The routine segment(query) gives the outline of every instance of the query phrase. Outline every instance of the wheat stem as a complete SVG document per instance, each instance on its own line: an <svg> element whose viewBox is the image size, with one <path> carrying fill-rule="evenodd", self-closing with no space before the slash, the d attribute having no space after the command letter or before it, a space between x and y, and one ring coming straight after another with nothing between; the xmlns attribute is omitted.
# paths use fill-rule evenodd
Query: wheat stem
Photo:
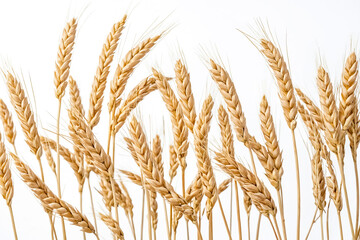
<svg viewBox="0 0 360 240"><path fill-rule="evenodd" d="M144 218L144 213L145 197L145 188L143 188L142 195L142 208L141 223L141 238L139 239L143 240L143 234Z"/></svg>
<svg viewBox="0 0 360 240"><path fill-rule="evenodd" d="M277 194L278 198L280 211L282 227L284 240L288 239L287 238L286 232L285 221L283 206L283 198L281 193L280 192L282 187L280 185L280 190L277 190Z"/></svg>
<svg viewBox="0 0 360 240"><path fill-rule="evenodd" d="M242 240L242 234L241 221L240 214L239 197L239 193L237 184L239 184L236 181L234 182L235 186L236 202L237 217L238 227L239 236L239 240Z"/></svg>
<svg viewBox="0 0 360 240"><path fill-rule="evenodd" d="M343 233L342 222L341 218L340 211L337 211L339 226L341 240L343 240Z"/></svg>
<svg viewBox="0 0 360 240"><path fill-rule="evenodd" d="M270 216L267 217L270 223L275 236L277 240L280 240L278 236L273 223L272 222Z"/></svg>
<svg viewBox="0 0 360 240"><path fill-rule="evenodd" d="M171 239L169 228L169 221L167 211L166 203L164 197L163 199L164 213L165 215L166 227L168 238L168 240L172 240Z"/></svg>
<svg viewBox="0 0 360 240"><path fill-rule="evenodd" d="M90 173L87 178L89 193L90 197L91 207L93 215L95 228L96 232L98 233L97 223L96 216L94 208L94 206L92 192L90 182Z"/></svg>
<svg viewBox="0 0 360 240"><path fill-rule="evenodd" d="M297 186L297 239L300 239L300 217L301 209L300 211L301 206L301 202L300 187L300 179L299 164L297 148L296 144L295 133L294 129L292 129L292 136L293 146L295 161L296 172Z"/></svg>
<svg viewBox="0 0 360 240"><path fill-rule="evenodd" d="M306 234L305 240L307 240L309 236L313 226L316 221L316 216L318 209L317 207L314 213L313 219L308 231L307 236Z"/></svg>
<svg viewBox="0 0 360 240"><path fill-rule="evenodd" d="M15 223L15 221L12 208L11 204L9 205L8 206L11 218L12 225L13 229L14 237L16 240L18 240L16 228Z"/></svg>
<svg viewBox="0 0 360 240"><path fill-rule="evenodd" d="M218 199L219 205L223 219L228 235L230 240L232 240L232 239L229 227L225 216L223 208L221 203L220 196Z"/></svg>
<svg viewBox="0 0 360 240"><path fill-rule="evenodd" d="M323 210L320 211L321 225L321 239L324 240L324 236L323 223Z"/></svg>
<svg viewBox="0 0 360 240"><path fill-rule="evenodd" d="M256 240L260 239L259 238L260 228L261 219L262 215L260 212L259 215L257 225L256 236Z"/></svg>
<svg viewBox="0 0 360 240"><path fill-rule="evenodd" d="M280 240L282 239L279 227L278 226L277 220L275 216L276 215L272 215L274 219L274 222L278 236Z"/></svg>
<svg viewBox="0 0 360 240"><path fill-rule="evenodd" d="M83 211L83 191L82 190L80 191L79 192L80 197L79 195L80 198L80 212L82 215ZM84 231L83 234L83 239L86 240L86 236Z"/></svg>

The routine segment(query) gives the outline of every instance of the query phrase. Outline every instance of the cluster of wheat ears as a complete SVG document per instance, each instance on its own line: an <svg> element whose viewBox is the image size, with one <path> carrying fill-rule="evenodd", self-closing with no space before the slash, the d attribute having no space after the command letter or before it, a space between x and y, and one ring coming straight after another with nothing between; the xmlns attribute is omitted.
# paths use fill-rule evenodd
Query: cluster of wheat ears
<svg viewBox="0 0 360 240"><path fill-rule="evenodd" d="M295 238L286 232L282 184L282 151L277 139L275 126L267 98L263 96L260 106L260 125L265 143L260 143L248 130L244 113L232 79L226 69L214 60L208 59L208 70L225 103L217 109L217 117L221 135L221 147L211 152L208 144L210 124L214 112L214 100L210 94L203 102L200 112L195 111L194 97L191 88L190 75L182 59L175 62L175 77L167 77L153 67L151 75L144 78L125 97L123 92L128 81L137 66L163 36L162 34L147 39L130 50L116 67L115 76L110 80L108 138L105 144L99 142L93 132L100 119L109 72L126 20L126 15L120 21L114 24L103 46L93 83L88 111L84 109L77 84L70 74L70 66L77 28L77 19L70 20L64 28L58 51L54 74L55 96L58 100L57 131L55 140L39 134L34 115L22 85L14 72L4 70L10 101L22 129L25 141L38 161L39 169L31 169L19 156L16 141L16 130L9 108L0 99L0 114L5 138L0 139L0 191L9 208L15 239L17 235L12 206L14 189L10 164L15 165L14 169L40 202L49 218L51 239L58 239L54 225L55 216L61 219L63 239L66 239L65 220L80 228L86 240L86 233L99 237L97 222L101 219L109 229L115 239L156 239L158 220L158 202L162 197L166 223L161 230L166 229L168 240L176 239L177 226L182 217L186 222L187 237L189 238L189 225L197 230L197 235L191 238L204 239L202 234L213 240L213 209L218 203L229 239L242 238L239 195L243 196L243 205L249 219L252 204L260 212L259 217L265 217L271 224L275 239ZM299 118L304 122L312 148L311 169L316 212L321 219L322 239L329 236L329 223L323 223L323 214L332 202L337 211L340 236L335 237L343 239L343 231L355 239L360 239L359 212L359 188L357 164L357 149L360 137L359 115L356 91L358 70L358 60L355 53L351 53L346 60L342 73L339 102L337 103L329 75L323 67L319 66L316 79L320 102L319 107L299 89L294 89L286 63L280 51L268 37L253 40L267 62L276 80L280 100L286 122L291 132L293 143L288 150L294 151L297 188L297 216L291 220L297 223L296 239L300 239L300 177L295 131ZM169 149L164 149L159 134L148 143L141 122L131 113L147 95L158 90L170 115L172 128L164 130L172 132L173 140ZM60 163L67 162L77 178L80 201L79 210L69 203L62 200ZM116 136L125 123L127 135L124 139L133 159L138 166L141 174L118 169L115 162ZM142 203L141 236L136 236L132 200L124 183L124 177L141 186L146 204ZM350 206L344 168L345 144L347 139L350 146L357 183L353 187L356 192L356 210L350 211ZM222 193L230 184L234 185L238 235L231 233L220 198ZM92 215L90 219L83 214L82 196L86 181L90 192L95 187L102 198L105 208L95 209L91 196ZM68 133L61 133L70 137L72 150L60 144L60 111L66 87L70 96L67 121ZM186 176L193 179L189 187L184 184L190 145L189 134L193 135L193 147L198 168L196 176ZM248 167L236 160L233 132L237 138L249 151L252 168ZM42 159L45 157L57 181L57 195L45 182ZM277 195L275 199L257 173L254 161L259 161L271 186L275 188ZM214 164L230 177L222 183L217 182L214 172ZM180 165L182 187L179 193L171 184ZM124 233L118 221L123 217L127 217L131 232ZM343 229L341 219L344 199L348 224ZM143 233L144 212L147 212L148 235ZM97 186L90 186L89 176L98 178ZM337 160L338 174L334 171L332 151ZM169 159L162 159L162 151L170 151ZM175 81L177 95L171 87L168 81ZM208 229L201 228L201 221L208 221ZM170 165L168 174L164 172L164 163ZM119 207L123 208L124 216L119 215ZM248 235L250 240L250 225L248 221ZM56 153L56 160L51 156Z"/></svg>

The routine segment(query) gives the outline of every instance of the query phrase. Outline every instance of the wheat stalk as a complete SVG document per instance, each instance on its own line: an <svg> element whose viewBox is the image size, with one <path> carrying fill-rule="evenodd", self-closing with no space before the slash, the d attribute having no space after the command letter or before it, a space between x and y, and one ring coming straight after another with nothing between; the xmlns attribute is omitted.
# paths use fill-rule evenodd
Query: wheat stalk
<svg viewBox="0 0 360 240"><path fill-rule="evenodd" d="M3 101L4 100L0 99L0 116L3 126L6 138L7 138L8 142L12 144L13 145L15 144L16 132L12 118L11 114L8 109L6 105Z"/></svg>
<svg viewBox="0 0 360 240"><path fill-rule="evenodd" d="M113 60L114 54L117 47L119 39L124 28L127 16L125 15L120 21L114 24L103 46L101 53L99 57L99 64L96 71L93 82L92 86L92 90L90 95L88 115L88 118L87 118L90 128L92 128L96 126L100 120L100 115L102 106L103 98L104 91L106 87L107 78L109 73L110 66Z"/></svg>

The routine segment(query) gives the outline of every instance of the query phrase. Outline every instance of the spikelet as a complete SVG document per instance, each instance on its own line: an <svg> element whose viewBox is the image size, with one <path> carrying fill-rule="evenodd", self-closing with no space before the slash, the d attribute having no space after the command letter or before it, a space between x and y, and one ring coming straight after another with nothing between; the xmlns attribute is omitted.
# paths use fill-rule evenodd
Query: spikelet
<svg viewBox="0 0 360 240"><path fill-rule="evenodd" d="M313 187L313 193L315 200L315 204L318 208L319 210L323 211L325 206L326 206L325 195L326 191L325 184L324 172L323 174L322 164L320 156L320 152L316 152L311 160L312 175Z"/></svg>
<svg viewBox="0 0 360 240"><path fill-rule="evenodd" d="M1 138L1 133L0 135L0 193L5 200L7 205L10 206L12 201L13 195L13 184L11 175L11 171L10 169L8 155L7 157L5 146Z"/></svg>
<svg viewBox="0 0 360 240"><path fill-rule="evenodd" d="M170 182L172 182L172 179L175 177L177 173L177 169L179 165L179 162L177 160L176 153L173 145L170 145L169 148L170 161L170 165L169 172Z"/></svg>
<svg viewBox="0 0 360 240"><path fill-rule="evenodd" d="M8 142L14 145L16 136L16 131L14 127L14 125L11 114L8 109L6 105L3 101L4 100L0 99L0 116L3 126L6 138L7 138Z"/></svg>
<svg viewBox="0 0 360 240"><path fill-rule="evenodd" d="M99 215L101 219L109 229L112 233L114 237L114 239L119 240L124 240L124 234L121 228L120 227L118 222L113 219L110 215L106 215L101 213L99 213Z"/></svg>

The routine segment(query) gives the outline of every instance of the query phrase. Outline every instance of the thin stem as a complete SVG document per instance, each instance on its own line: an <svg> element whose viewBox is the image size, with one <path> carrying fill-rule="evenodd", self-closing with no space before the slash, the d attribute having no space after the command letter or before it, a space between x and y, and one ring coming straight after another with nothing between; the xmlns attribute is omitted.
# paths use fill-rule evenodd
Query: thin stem
<svg viewBox="0 0 360 240"><path fill-rule="evenodd" d="M118 213L117 202L115 188L115 181L113 177L110 177L110 179L112 191L113 198L115 211L115 217L118 224L119 222L119 217Z"/></svg>
<svg viewBox="0 0 360 240"><path fill-rule="evenodd" d="M229 225L230 230L230 234L232 231L232 218L233 202L233 179L231 179L230 186L230 210L229 208L230 214L229 212L230 218L230 225L229 223L230 227Z"/></svg>
<svg viewBox="0 0 360 240"><path fill-rule="evenodd" d="M328 207L327 206L327 210L326 214L327 212L326 221L326 228L327 236L327 240L329 240L329 212L330 208L331 200L329 200Z"/></svg>
<svg viewBox="0 0 360 240"><path fill-rule="evenodd" d="M210 212L209 221L209 240L213 240L213 220L212 211Z"/></svg>
<svg viewBox="0 0 360 240"><path fill-rule="evenodd" d="M339 148L338 146L338 151L337 155L339 166L341 177L342 184L344 192L346 205L348 216L350 228L351 228L352 238L354 238L354 231L352 219L351 214L350 206L348 196L346 183L345 178L343 163L343 157L341 157Z"/></svg>
<svg viewBox="0 0 360 240"><path fill-rule="evenodd" d="M87 178L89 193L90 197L91 207L93 215L95 227L96 233L98 233L97 223L95 211L94 206L92 192L90 182L90 172L89 175Z"/></svg>
<svg viewBox="0 0 360 240"><path fill-rule="evenodd" d="M170 204L170 211L169 209L170 213L170 236L172 236L172 230L173 226L172 228L173 222L172 218L173 220L173 212L171 202Z"/></svg>
<svg viewBox="0 0 360 240"><path fill-rule="evenodd" d="M56 178L57 176L57 185L58 195L61 200L62 196L61 198L61 192L60 173L60 161L59 146L60 128L60 120L61 104L62 102L60 97L58 105L57 122L56 129L57 133L56 136L57 150L57 163L56 165L57 169L56 174L57 172ZM64 219L61 215L62 230L63 234L63 239L66 240L66 232ZM42 168L41 166L42 177L43 177L43 173Z"/></svg>
<svg viewBox="0 0 360 240"><path fill-rule="evenodd" d="M185 169L184 167L180 168L182 169L182 188L183 196L185 199ZM186 226L187 236L187 240L189 240L189 230L188 221L186 221Z"/></svg>
<svg viewBox="0 0 360 240"><path fill-rule="evenodd" d="M359 195L359 179L357 163L357 133L355 130L353 133L354 143L354 145L352 149L352 155L354 167L355 176L356 184L356 219L355 230L358 228L359 224L359 206L360 202Z"/></svg>
<svg viewBox="0 0 360 240"><path fill-rule="evenodd" d="M316 208L312 222L310 226L307 234L305 240L307 240L309 236L313 226L316 221L316 216L318 209L319 208Z"/></svg>
<svg viewBox="0 0 360 240"><path fill-rule="evenodd" d="M82 187L80 192L79 190L80 200L80 212L82 215L83 211L83 194ZM86 236L84 231L83 234L83 239L86 240Z"/></svg>
<svg viewBox="0 0 360 240"><path fill-rule="evenodd" d="M228 235L230 240L232 240L231 233L228 225L226 219L223 209L221 202L220 197L218 199L219 205L223 219Z"/></svg>
<svg viewBox="0 0 360 240"><path fill-rule="evenodd" d="M163 198L164 213L165 215L166 227L168 238L168 240L172 240L171 239L169 228L169 221L167 213L167 209L165 199Z"/></svg>
<svg viewBox="0 0 360 240"><path fill-rule="evenodd" d="M148 216L148 228L149 240L152 240L152 230L151 215L150 203L150 199L148 190L145 191L147 204Z"/></svg>
<svg viewBox="0 0 360 240"><path fill-rule="evenodd" d="M323 223L323 210L320 211L321 225L321 239L324 240L324 236Z"/></svg>
<svg viewBox="0 0 360 240"><path fill-rule="evenodd" d="M129 218L130 223L133 235L134 240L136 240L136 232L133 219L133 216L130 217L132 218Z"/></svg>
<svg viewBox="0 0 360 240"><path fill-rule="evenodd" d="M270 217L268 217L268 219L270 223L273 230L275 236L277 240L280 240L275 229Z"/></svg>
<svg viewBox="0 0 360 240"><path fill-rule="evenodd" d="M143 240L143 235L144 219L144 213L145 197L145 190L143 187L142 200L142 209L141 224L141 240Z"/></svg>
<svg viewBox="0 0 360 240"><path fill-rule="evenodd" d="M300 180L299 165L297 149L295 134L295 132L293 128L292 130L292 136L293 146L295 161L296 172L297 186L297 240L301 239L300 238L300 216L301 210L300 212L301 204L300 185Z"/></svg>
<svg viewBox="0 0 360 240"><path fill-rule="evenodd" d="M234 181L235 189L236 204L237 216L238 228L239 236L239 240L242 240L242 232L241 223L240 212L239 199L239 195L237 183L238 182Z"/></svg>
<svg viewBox="0 0 360 240"><path fill-rule="evenodd" d="M247 214L247 224L248 236L248 240L252 239L251 238L251 235L250 228L251 230L250 225L250 214L251 213Z"/></svg>
<svg viewBox="0 0 360 240"><path fill-rule="evenodd" d="M12 206L10 205L8 205L9 210L11 218L11 219L13 230L15 240L18 240L17 233L16 229L14 216L13 213Z"/></svg>
<svg viewBox="0 0 360 240"><path fill-rule="evenodd" d="M281 235L278 225L277 220L275 216L276 215L273 215L275 227L276 227L276 230L280 240L282 239L281 236Z"/></svg>
<svg viewBox="0 0 360 240"><path fill-rule="evenodd" d="M280 188L281 189L277 190L277 194L279 203L280 212L282 227L284 240L287 240L286 228L285 223L284 211L283 206L283 197L281 193L282 189L281 185L280 184Z"/></svg>
<svg viewBox="0 0 360 240"><path fill-rule="evenodd" d="M198 240L200 240L201 236L201 204L199 210L199 214L198 227L197 225L198 229Z"/></svg>
<svg viewBox="0 0 360 240"><path fill-rule="evenodd" d="M343 232L342 223L340 211L337 211L339 226L340 232L340 236L341 240L343 240Z"/></svg>
<svg viewBox="0 0 360 240"><path fill-rule="evenodd" d="M203 240L201 232L200 223L196 222L195 225L196 225L198 234L199 240ZM201 210L199 213L199 218L201 215Z"/></svg>
<svg viewBox="0 0 360 240"><path fill-rule="evenodd" d="M57 240L57 237L56 232L54 226L54 224L52 220L52 216L51 212L48 212L49 219L51 230L51 234L52 240L54 240L54 236L56 240Z"/></svg>
<svg viewBox="0 0 360 240"><path fill-rule="evenodd" d="M260 212L259 215L257 225L256 236L256 240L260 239L259 238L260 226L262 214Z"/></svg>
<svg viewBox="0 0 360 240"><path fill-rule="evenodd" d="M248 148L249 152L252 166L252 170L253 172L257 177L257 173L255 164L254 159L251 148L249 146Z"/></svg>

